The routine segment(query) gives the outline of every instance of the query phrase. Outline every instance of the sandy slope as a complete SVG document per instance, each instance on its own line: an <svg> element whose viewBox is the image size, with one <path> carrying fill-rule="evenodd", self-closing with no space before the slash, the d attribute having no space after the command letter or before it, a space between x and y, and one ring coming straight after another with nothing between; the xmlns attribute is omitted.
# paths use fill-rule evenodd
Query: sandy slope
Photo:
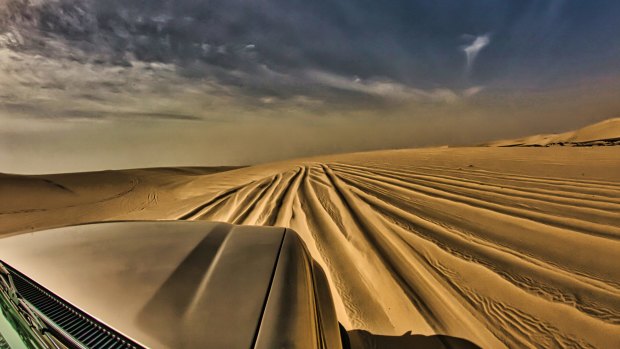
<svg viewBox="0 0 620 349"><path fill-rule="evenodd" d="M246 224L290 226L299 232L316 259L325 267L334 291L339 318L352 335L355 346L384 348L417 344L435 348L443 348L448 341L422 342L419 335L441 334L464 339L485 348L620 348L620 147L554 148L469 148L404 150L342 155L277 163L215 173L207 173L167 170L143 170L36 177L0 177L0 228L3 234L79 222L114 219L170 219L215 220Z"/></svg>
<svg viewBox="0 0 620 349"><path fill-rule="evenodd" d="M620 118L612 118L595 124L584 127L578 130L557 134L536 135L518 139L496 141L485 144L487 146L548 146L555 145L582 146L605 145L616 145L620 144Z"/></svg>
<svg viewBox="0 0 620 349"><path fill-rule="evenodd" d="M43 227L55 227L64 225L113 219L120 214L127 214L151 209L161 203L174 202L183 192L178 188L198 177L231 169L227 167L214 167L210 168L160 168L63 174L25 176L0 173L0 235L18 231L39 229Z"/></svg>

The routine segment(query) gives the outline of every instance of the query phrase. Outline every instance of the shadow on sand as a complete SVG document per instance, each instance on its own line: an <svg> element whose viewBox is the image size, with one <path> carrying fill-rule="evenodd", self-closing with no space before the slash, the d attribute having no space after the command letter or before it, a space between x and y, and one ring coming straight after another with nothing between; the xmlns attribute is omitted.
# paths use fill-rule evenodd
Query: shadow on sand
<svg viewBox="0 0 620 349"><path fill-rule="evenodd" d="M481 349L479 346L465 339L443 335L423 336L425 335L415 335L408 332L400 336L377 335L363 330L353 330L348 332L351 349L400 349L398 348L408 349Z"/></svg>

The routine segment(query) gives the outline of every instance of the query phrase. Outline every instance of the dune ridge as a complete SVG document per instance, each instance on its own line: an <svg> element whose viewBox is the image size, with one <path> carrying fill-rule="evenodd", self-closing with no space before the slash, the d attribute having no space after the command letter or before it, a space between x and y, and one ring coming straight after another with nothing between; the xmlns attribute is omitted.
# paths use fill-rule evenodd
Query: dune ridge
<svg viewBox="0 0 620 349"><path fill-rule="evenodd" d="M523 138L507 140L499 140L483 144L483 146L511 147L520 146L528 147L569 146L607 146L620 145L620 117L609 119L587 126L575 131L571 131L558 134L546 134L530 136Z"/></svg>

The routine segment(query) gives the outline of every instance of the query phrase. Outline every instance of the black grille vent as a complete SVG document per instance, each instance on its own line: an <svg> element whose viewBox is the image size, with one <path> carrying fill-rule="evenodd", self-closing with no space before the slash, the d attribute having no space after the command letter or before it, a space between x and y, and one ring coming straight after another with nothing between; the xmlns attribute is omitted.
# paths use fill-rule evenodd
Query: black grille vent
<svg viewBox="0 0 620 349"><path fill-rule="evenodd" d="M46 290L41 286L14 269L4 264L10 272L16 288L20 295L54 323L58 327L68 334L81 345L87 348L100 349L136 349L144 348L68 303ZM71 347L75 347L71 343L67 343Z"/></svg>

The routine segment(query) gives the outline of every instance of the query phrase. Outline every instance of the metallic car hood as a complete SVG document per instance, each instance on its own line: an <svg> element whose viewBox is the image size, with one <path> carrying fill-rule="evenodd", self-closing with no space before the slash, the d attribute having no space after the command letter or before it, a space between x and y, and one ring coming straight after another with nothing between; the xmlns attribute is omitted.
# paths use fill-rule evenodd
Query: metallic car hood
<svg viewBox="0 0 620 349"><path fill-rule="evenodd" d="M284 228L252 227L234 226L222 223L198 222L119 222L68 227L24 234L0 239L0 259L74 305L144 346L155 348L209 347L216 348L251 348L255 340L285 232Z"/></svg>

